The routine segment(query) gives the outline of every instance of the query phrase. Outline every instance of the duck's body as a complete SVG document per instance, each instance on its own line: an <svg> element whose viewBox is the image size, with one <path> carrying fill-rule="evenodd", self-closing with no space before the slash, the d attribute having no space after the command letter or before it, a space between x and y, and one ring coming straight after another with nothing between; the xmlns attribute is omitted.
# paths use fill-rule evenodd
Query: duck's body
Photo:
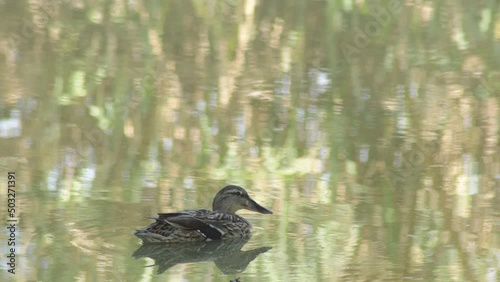
<svg viewBox="0 0 500 282"><path fill-rule="evenodd" d="M251 224L242 217L235 214L233 215L201 209L203 210L187 210L174 213L168 213L158 214L158 218L155 218L156 222L152 223L144 230L140 230L136 231L135 235L143 240L143 242L186 242L223 239L238 237L247 237L251 235Z"/></svg>
<svg viewBox="0 0 500 282"><path fill-rule="evenodd" d="M185 242L215 240L250 236L252 227L250 223L242 217L234 213L240 209L247 209L262 213L269 214L273 212L261 206L249 197L246 191L238 186L230 185L225 187L217 193L213 203L213 211L204 209L196 210L186 210L174 213L160 213L153 223L148 226L143 230L137 230L134 234L144 242L148 243L157 242Z"/></svg>

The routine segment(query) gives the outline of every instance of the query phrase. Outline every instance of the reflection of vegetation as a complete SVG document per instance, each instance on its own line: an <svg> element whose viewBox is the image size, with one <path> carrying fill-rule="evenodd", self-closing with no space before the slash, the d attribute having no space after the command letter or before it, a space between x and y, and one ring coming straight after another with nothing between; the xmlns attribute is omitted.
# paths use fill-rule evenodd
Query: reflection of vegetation
<svg viewBox="0 0 500 282"><path fill-rule="evenodd" d="M498 122L499 56L495 55L500 27L497 1L453 3L442 1L409 2L349 61L342 52L342 43L353 43L358 29L374 22L372 1L88 1L3 1L0 8L2 59L0 66L1 117L8 118L10 109L22 114L22 135L2 139L3 156L16 157L28 188L22 230L24 249L35 249L28 260L31 280L52 280L65 265L64 277L110 277L116 272L137 278L144 269L124 269L123 264L135 266L136 261L123 261L114 250L122 245L85 252L75 243L94 241L86 233L97 232L123 218L137 218L137 206L109 214L109 206L119 209L120 203L142 203L148 198L145 216L160 210L198 206L183 199L194 199L203 205L221 182L238 182L264 191L259 201L272 194L280 220L258 225L279 230L265 238L277 242L277 257L260 266L256 260L254 272L271 281L288 279L287 273L294 273L308 281L336 277L367 279L374 277L410 277L426 279L480 281L491 267L498 227L494 216L499 194L494 192L498 163ZM69 228L89 211L67 206L78 204L97 209L96 229ZM86 141L83 131L102 130L105 139L97 145ZM69 267L65 254L83 259L88 267ZM427 143L438 144L431 154L422 148L423 160L410 157ZM90 205L87 197L108 201L109 205ZM269 273L265 266L286 274ZM384 8L393 1L377 1ZM308 270L297 274L296 265Z"/></svg>

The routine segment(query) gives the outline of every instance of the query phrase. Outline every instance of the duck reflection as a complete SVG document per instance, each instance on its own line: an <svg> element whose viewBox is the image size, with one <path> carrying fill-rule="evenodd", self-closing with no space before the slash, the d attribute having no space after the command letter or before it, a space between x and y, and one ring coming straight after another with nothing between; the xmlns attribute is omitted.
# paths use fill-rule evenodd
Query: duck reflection
<svg viewBox="0 0 500 282"><path fill-rule="evenodd" d="M221 240L200 242L172 243L150 244L144 244L135 251L132 255L135 259L146 257L153 259L158 267L157 273L160 274L166 270L178 264L210 261L214 261L217 267L225 274L236 274L244 271L250 262L254 260L257 256L270 250L273 247L262 247L255 249L242 252L241 248L248 242L249 238L238 238L230 240Z"/></svg>

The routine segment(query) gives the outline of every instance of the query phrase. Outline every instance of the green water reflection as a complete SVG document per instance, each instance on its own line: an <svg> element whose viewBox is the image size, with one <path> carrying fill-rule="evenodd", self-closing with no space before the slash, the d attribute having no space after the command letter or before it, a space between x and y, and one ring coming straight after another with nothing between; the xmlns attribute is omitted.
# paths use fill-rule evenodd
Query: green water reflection
<svg viewBox="0 0 500 282"><path fill-rule="evenodd" d="M294 1L284 0L142 1L108 0L82 1L48 0L44 1L0 0L0 163L2 184L9 170L17 172L17 200L19 221L16 276L8 273L4 259L0 265L0 281L227 281L238 278L243 281L498 281L500 264L499 154L500 16L498 1ZM210 207L214 194L228 183L244 186L256 201L274 212L273 216L244 212L240 213L254 225L254 234L241 251L264 250L239 273L223 271L230 264L211 261L172 265L160 275L154 259L132 257L141 244L132 232L147 225L156 213ZM6 254L7 231L3 228L0 245ZM7 189L1 189L2 199L7 199ZM7 219L5 203L0 212Z"/></svg>

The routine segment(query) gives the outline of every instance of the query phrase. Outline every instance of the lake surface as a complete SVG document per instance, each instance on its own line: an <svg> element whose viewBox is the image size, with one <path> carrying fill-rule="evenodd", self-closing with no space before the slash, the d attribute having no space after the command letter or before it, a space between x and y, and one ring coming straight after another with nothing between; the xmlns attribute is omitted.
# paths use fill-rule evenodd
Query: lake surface
<svg viewBox="0 0 500 282"><path fill-rule="evenodd" d="M190 1L24 1L0 0L0 179L2 186L0 215L6 220L0 236L1 256L0 281L231 281L430 281L498 281L500 277L500 187L499 127L500 57L500 7L497 1L266 1L262 0ZM157 213L211 207L214 195L226 184L242 185L259 204L274 211L272 215L239 211L255 227L249 241L215 242L192 246L143 247L133 231L145 227ZM8 172L15 172L15 213L8 213ZM9 237L15 236L15 275L8 272ZM9 218L16 223L15 231L8 230Z"/></svg>

